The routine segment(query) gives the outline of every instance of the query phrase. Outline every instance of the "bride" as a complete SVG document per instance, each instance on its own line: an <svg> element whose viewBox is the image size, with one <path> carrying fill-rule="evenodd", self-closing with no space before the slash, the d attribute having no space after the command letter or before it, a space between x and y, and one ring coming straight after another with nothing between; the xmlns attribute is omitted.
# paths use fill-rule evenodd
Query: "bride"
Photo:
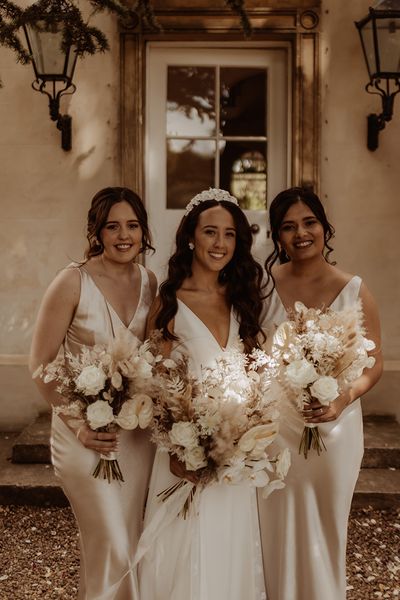
<svg viewBox="0 0 400 600"><path fill-rule="evenodd" d="M176 250L169 262L168 278L162 285L150 323L164 332L164 355L186 354L194 376L201 377L201 370L234 344L238 337L242 339L245 352L256 346L260 331L258 320L262 308L261 291L262 269L251 256L252 237L247 219L237 204L237 200L224 190L210 189L195 196L188 205L176 236ZM245 485L212 484L201 492L197 511L191 511L189 517L174 516L164 519L148 543L146 537L146 525L152 531L152 519L160 506L159 493L182 478L196 482L193 471L188 472L176 458L157 451L152 473L145 519L145 528L137 560L142 556L139 568L140 600L263 600L265 596L255 488Z"/></svg>

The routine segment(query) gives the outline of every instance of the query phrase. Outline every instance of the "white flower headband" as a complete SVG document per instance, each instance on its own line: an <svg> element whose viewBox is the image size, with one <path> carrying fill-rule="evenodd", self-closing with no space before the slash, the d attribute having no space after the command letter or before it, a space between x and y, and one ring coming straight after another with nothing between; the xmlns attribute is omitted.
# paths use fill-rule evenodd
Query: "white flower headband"
<svg viewBox="0 0 400 600"><path fill-rule="evenodd" d="M194 207L205 201L210 200L216 200L217 202L224 201L231 202L236 205L239 206L238 200L227 191L222 189L214 188L210 188L194 196L187 205L185 211L185 216L187 216Z"/></svg>

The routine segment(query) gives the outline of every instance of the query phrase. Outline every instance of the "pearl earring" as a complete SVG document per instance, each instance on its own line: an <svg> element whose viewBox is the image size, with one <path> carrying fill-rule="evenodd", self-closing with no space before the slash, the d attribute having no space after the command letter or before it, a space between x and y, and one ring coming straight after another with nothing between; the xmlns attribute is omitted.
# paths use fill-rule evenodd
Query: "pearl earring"
<svg viewBox="0 0 400 600"><path fill-rule="evenodd" d="M190 250L193 250L194 248L194 244L193 242L189 242L188 246Z"/></svg>

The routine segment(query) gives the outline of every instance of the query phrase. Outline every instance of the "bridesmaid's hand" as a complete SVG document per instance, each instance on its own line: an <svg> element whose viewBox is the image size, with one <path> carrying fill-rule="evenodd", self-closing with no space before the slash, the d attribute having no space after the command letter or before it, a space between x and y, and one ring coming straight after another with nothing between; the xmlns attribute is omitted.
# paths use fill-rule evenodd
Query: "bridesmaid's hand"
<svg viewBox="0 0 400 600"><path fill-rule="evenodd" d="M336 420L341 414L346 407L350 404L351 400L349 390L345 390L333 401L328 405L321 405L320 402L316 400L311 402L303 412L303 415L306 423L313 423L317 424Z"/></svg>
<svg viewBox="0 0 400 600"><path fill-rule="evenodd" d="M82 444L85 447L100 453L107 455L111 452L118 450L118 436L117 432L100 432L94 431L88 427L89 426L85 424L75 431L74 431L77 438Z"/></svg>
<svg viewBox="0 0 400 600"><path fill-rule="evenodd" d="M188 471L183 463L174 455L170 455L170 471L177 477L181 479L185 479L191 482L196 485L199 482L199 478L195 471Z"/></svg>

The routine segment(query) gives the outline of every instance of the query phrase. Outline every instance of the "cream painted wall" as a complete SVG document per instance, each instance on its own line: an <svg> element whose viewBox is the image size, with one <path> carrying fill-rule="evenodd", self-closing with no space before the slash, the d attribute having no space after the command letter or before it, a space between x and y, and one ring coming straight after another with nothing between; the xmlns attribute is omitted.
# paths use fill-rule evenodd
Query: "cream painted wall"
<svg viewBox="0 0 400 600"><path fill-rule="evenodd" d="M62 103L63 113L67 108L73 119L73 148L69 154L61 150L59 132L49 118L46 98L30 89L33 76L32 67L19 65L10 51L0 47L0 74L5 86L0 92L0 115L2 135L0 139L1 228L0 305L0 429L19 429L47 406L40 399L30 379L26 364L34 321L43 292L58 270L71 260L81 258L84 245L85 218L91 197L100 187L119 184L118 152L119 51L116 20L102 15L96 20L108 34L112 47L111 52L79 61L76 71L77 92ZM363 402L367 411L394 412L400 417L397 400L400 382L400 323L398 315L400 302L400 249L397 243L400 220L400 170L398 166L400 129L400 97L395 105L395 117L380 136L380 146L374 154L366 149L366 115L380 110L379 99L364 92L367 75L353 21L365 15L371 0L324 0L322 10L321 64L322 72L322 111L321 194L337 232L335 243L335 257L340 267L362 276L377 300L382 318L384 347L387 369L382 380Z"/></svg>
<svg viewBox="0 0 400 600"><path fill-rule="evenodd" d="M85 240L85 220L90 200L96 191L108 185L118 185L118 148L119 58L117 24L114 18L102 16L95 20L107 34L112 46L111 52L78 61L75 78L77 93L62 100L62 113L67 111L72 117L73 139L71 152L64 152L61 148L60 133L49 117L47 98L31 89L31 83L34 79L32 67L19 65L10 51L0 47L0 73L4 86L0 91L0 118L2 134L0 138L0 182L1 186L0 235L0 279L2 283L0 291L0 429L19 429L45 407L30 379L26 364L34 322L42 295L57 271L73 259L81 259Z"/></svg>
<svg viewBox="0 0 400 600"><path fill-rule="evenodd" d="M366 146L366 118L369 113L381 112L380 98L366 93L367 73L356 28L353 23L367 14L371 0L323 0L321 51L322 89L321 192L331 220L336 229L335 255L338 265L347 271L361 275L378 303L382 323L385 372L381 381L363 400L366 412L395 412L400 419L400 251L399 238L400 216L400 96L395 103L394 118L380 135L379 148L371 153Z"/></svg>

